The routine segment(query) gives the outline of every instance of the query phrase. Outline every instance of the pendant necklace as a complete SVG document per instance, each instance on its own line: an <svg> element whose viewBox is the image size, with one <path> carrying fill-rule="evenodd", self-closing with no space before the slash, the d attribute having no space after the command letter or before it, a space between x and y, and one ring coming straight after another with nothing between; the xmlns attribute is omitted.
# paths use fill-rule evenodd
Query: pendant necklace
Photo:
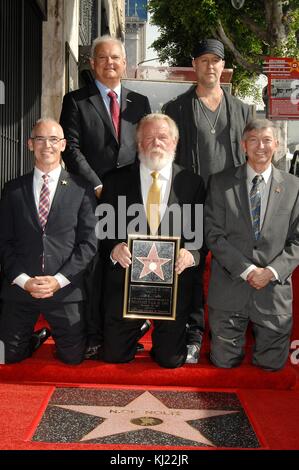
<svg viewBox="0 0 299 470"><path fill-rule="evenodd" d="M211 134L215 134L216 132L216 126L218 121L222 106L223 97L222 95L221 100L218 109L217 114L215 119L214 124L212 124L205 110L202 102L199 96L198 98L199 104L202 111L206 119L209 124L210 128L210 132Z"/></svg>

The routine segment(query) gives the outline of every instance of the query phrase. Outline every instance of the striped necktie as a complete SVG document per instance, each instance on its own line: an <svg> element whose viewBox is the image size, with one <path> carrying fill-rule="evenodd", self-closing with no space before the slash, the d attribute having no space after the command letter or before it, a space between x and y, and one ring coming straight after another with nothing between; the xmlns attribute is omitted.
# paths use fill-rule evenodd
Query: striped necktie
<svg viewBox="0 0 299 470"><path fill-rule="evenodd" d="M45 173L42 177L44 181L41 189L39 201L39 209L38 211L40 223L43 230L45 229L50 208L50 191L48 183L49 175Z"/></svg>
<svg viewBox="0 0 299 470"><path fill-rule="evenodd" d="M161 193L160 186L158 181L159 177L159 172L155 171L151 173L153 181L149 189L147 200L146 209L147 218L152 235L156 233L160 224L160 203Z"/></svg>
<svg viewBox="0 0 299 470"><path fill-rule="evenodd" d="M40 192L39 205L39 209L38 211L40 223L43 231L45 230L45 228L47 221L50 208L50 192L48 183L49 175L45 173L42 177L44 181ZM43 251L42 258L42 270L44 273L45 269L45 255Z"/></svg>
<svg viewBox="0 0 299 470"><path fill-rule="evenodd" d="M250 200L252 220L254 236L256 240L258 240L260 235L260 220L261 202L260 185L263 180L263 176L259 175L256 175L252 180L253 185L252 186L250 193Z"/></svg>

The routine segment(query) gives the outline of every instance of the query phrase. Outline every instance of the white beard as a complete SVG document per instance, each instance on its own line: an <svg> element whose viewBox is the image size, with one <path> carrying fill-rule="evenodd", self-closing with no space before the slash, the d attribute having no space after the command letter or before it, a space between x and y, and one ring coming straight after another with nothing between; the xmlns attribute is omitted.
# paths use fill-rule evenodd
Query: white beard
<svg viewBox="0 0 299 470"><path fill-rule="evenodd" d="M163 151L162 150L160 154L153 155L149 155L151 154L145 155L144 153L140 152L138 156L141 163L147 168L152 171L161 171L166 165L174 161L175 154L174 152L169 154Z"/></svg>

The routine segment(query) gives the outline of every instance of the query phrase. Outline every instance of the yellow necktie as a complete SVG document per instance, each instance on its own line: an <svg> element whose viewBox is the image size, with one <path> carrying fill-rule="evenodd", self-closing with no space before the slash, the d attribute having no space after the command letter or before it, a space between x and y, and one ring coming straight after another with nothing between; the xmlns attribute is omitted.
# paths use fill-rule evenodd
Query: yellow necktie
<svg viewBox="0 0 299 470"><path fill-rule="evenodd" d="M149 189L146 207L147 218L152 234L154 234L157 232L160 222L160 199L161 195L160 186L158 182L159 172L155 171L151 173L153 181Z"/></svg>

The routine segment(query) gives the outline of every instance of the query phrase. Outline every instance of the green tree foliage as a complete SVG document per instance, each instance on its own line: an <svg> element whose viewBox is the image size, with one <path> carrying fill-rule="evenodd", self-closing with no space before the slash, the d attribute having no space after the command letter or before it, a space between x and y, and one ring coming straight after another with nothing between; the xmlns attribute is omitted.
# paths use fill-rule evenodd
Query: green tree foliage
<svg viewBox="0 0 299 470"><path fill-rule="evenodd" d="M241 96L255 92L254 85L254 80L262 71L262 66L265 56L282 56L299 57L299 5L298 0L283 1L275 0L245 0L244 6L238 10L234 9L230 0L149 0L149 10L152 15L152 23L158 26L160 31L160 37L154 42L153 46L162 62L166 61L173 66L191 66L192 48L202 39L210 37L217 38L224 43L226 51L226 68L234 68L233 81L233 91Z"/></svg>

